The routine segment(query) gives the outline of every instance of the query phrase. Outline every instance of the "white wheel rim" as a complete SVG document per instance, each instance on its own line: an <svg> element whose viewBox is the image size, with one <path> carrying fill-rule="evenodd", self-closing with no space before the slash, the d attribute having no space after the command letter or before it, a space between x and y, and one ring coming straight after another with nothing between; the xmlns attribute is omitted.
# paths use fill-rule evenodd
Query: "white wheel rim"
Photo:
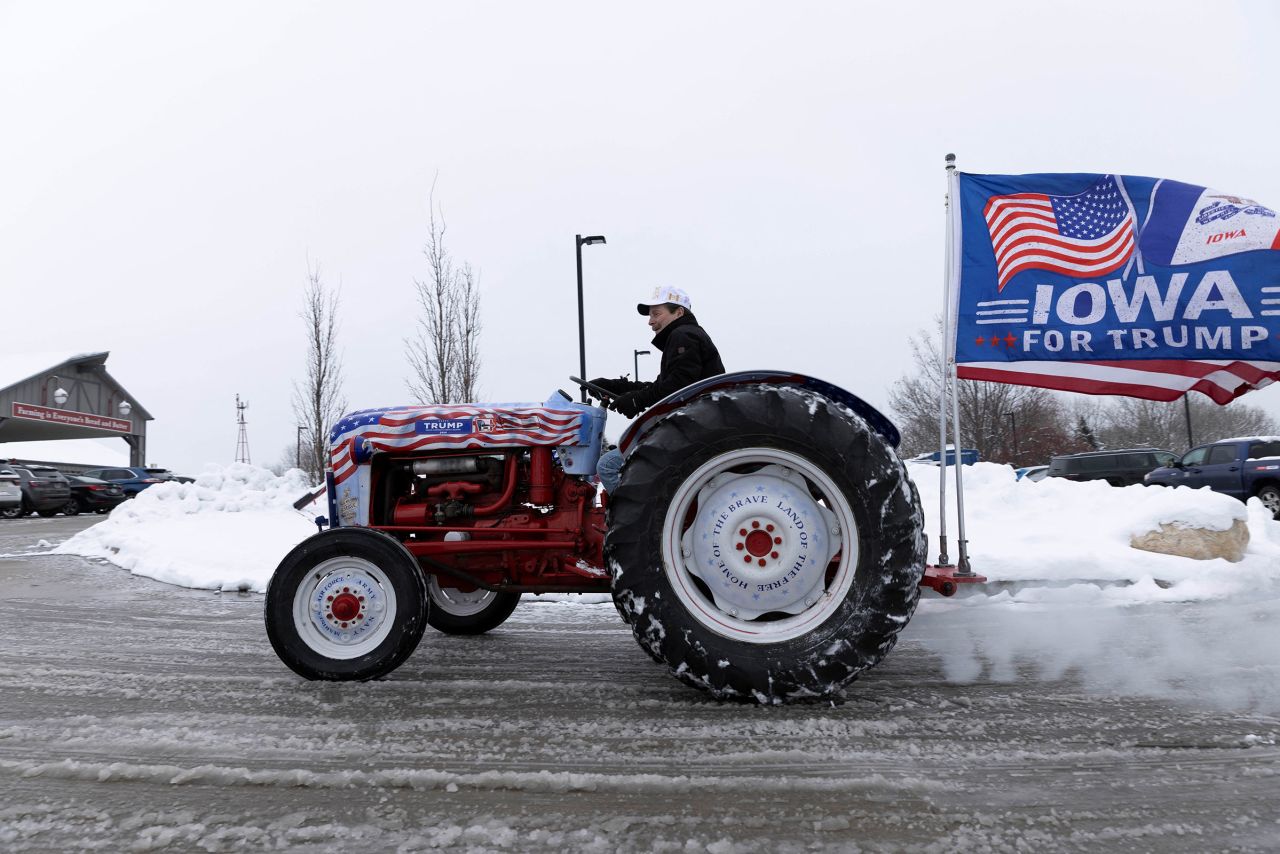
<svg viewBox="0 0 1280 854"><path fill-rule="evenodd" d="M484 611L495 599L498 592L479 588L466 592L453 588L441 587L433 574L428 581L428 589L432 607L439 607L448 614L459 617L474 616Z"/></svg>
<svg viewBox="0 0 1280 854"><path fill-rule="evenodd" d="M702 465L676 490L664 520L662 546L663 568L678 599L691 616L713 633L739 641L761 644L779 643L811 632L840 610L853 584L858 558L857 526L850 505L833 480L814 463L792 452L769 448L747 448L720 454ZM686 528L685 521L696 506L698 510Z"/></svg>
<svg viewBox="0 0 1280 854"><path fill-rule="evenodd" d="M1265 490L1260 497L1265 508L1274 514L1280 511L1280 492Z"/></svg>
<svg viewBox="0 0 1280 854"><path fill-rule="evenodd" d="M396 596L388 575L378 566L361 558L342 556L324 561L312 569L295 591L293 602L293 616L295 627L301 639L311 650L327 658L345 660L357 658L375 650L388 635L395 624L397 609Z"/></svg>

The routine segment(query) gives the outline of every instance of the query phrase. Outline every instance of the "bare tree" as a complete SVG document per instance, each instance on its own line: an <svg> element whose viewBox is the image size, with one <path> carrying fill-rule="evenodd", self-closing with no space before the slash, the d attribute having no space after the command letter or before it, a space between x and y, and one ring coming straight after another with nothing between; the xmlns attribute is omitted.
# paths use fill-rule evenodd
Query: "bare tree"
<svg viewBox="0 0 1280 854"><path fill-rule="evenodd" d="M294 384L293 409L296 421L302 432L300 446L296 449L302 468L315 483L323 479L327 461L328 432L344 413L346 401L342 394L342 366L337 344L340 293L329 291L322 281L320 267L309 263L302 310L298 313L306 329L307 351L306 381Z"/></svg>
<svg viewBox="0 0 1280 854"><path fill-rule="evenodd" d="M1096 422L1099 439L1104 447L1114 448L1151 446L1179 452L1188 449L1187 407L1190 411L1192 438L1197 445L1235 436L1270 435L1277 432L1277 422L1261 409L1236 401L1221 407L1200 394L1192 394L1186 403L1181 400L1167 403L1133 398L1116 398L1103 407Z"/></svg>
<svg viewBox="0 0 1280 854"><path fill-rule="evenodd" d="M407 384L410 392L419 403L447 403L471 401L476 397L480 367L479 338L481 328L478 280L469 264L456 267L446 243L447 224L442 213L437 213L433 188L429 201L430 209L429 230L423 253L427 261L427 278L414 281L421 312L416 335L406 341L407 355L413 374Z"/></svg>
<svg viewBox="0 0 1280 854"><path fill-rule="evenodd" d="M462 269L458 279L456 311L454 316L455 336L457 343L457 357L454 381L457 396L459 401L475 401L478 395L478 382L481 365L481 355L479 351L479 335L482 328L480 316L480 300L478 283L470 265L466 264Z"/></svg>
<svg viewBox="0 0 1280 854"><path fill-rule="evenodd" d="M1066 394L1030 387L962 380L958 384L962 443L977 449L983 459L1024 465L1045 464L1055 455L1099 449L1149 446L1178 451L1188 448L1184 402L1164 403L1133 398ZM937 450L941 370L937 338L922 331L912 338L914 372L892 384L889 402L896 414L902 435L900 451L904 457ZM1280 432L1277 422L1260 409L1236 402L1221 407L1197 393L1190 398L1191 422L1196 445L1234 436L1271 435Z"/></svg>
<svg viewBox="0 0 1280 854"><path fill-rule="evenodd" d="M962 441L965 447L977 449L982 459L1008 462L1015 465L1035 464L1075 446L1069 418L1059 400L1049 391L1032 387L964 380L959 380L958 388ZM942 371L937 337L921 331L912 341L914 372L894 383L890 390L890 404L898 416L903 439L899 451L905 456L937 450L939 407ZM948 397L947 412L951 414L951 403Z"/></svg>

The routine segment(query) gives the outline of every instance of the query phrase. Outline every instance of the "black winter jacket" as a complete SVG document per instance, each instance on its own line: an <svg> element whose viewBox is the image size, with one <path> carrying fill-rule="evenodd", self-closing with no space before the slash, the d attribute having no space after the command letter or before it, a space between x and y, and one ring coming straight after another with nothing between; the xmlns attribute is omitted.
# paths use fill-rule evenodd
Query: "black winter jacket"
<svg viewBox="0 0 1280 854"><path fill-rule="evenodd" d="M660 371L656 380L648 383L633 383L629 389L642 409L647 408L668 395L700 380L726 372L719 354L708 333L699 325L692 312L686 310L684 315L664 327L651 341L662 353Z"/></svg>

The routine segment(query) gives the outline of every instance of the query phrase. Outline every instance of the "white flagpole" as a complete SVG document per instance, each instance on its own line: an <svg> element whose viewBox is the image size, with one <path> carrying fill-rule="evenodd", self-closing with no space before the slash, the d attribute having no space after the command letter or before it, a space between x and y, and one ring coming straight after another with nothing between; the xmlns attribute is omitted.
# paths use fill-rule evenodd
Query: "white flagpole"
<svg viewBox="0 0 1280 854"><path fill-rule="evenodd" d="M950 322L950 287L952 259L952 218L951 177L955 169L955 154L947 154L945 158L948 188L944 201L946 212L946 230L944 242L944 275L941 347L939 349L939 499L939 553L937 565L941 567L952 567L948 553L946 527L946 402L949 377L948 365L951 346L949 342Z"/></svg>
<svg viewBox="0 0 1280 854"><path fill-rule="evenodd" d="M954 344L949 345L949 361L952 395L952 421L954 441L957 511L958 564L956 576L972 576L965 534L965 519L964 514L962 444L960 431L958 374ZM949 313L954 303L958 308L959 264L958 254L961 250L959 221L951 208L959 206L958 177L954 164L954 154L948 157L948 195L952 203L948 207L948 272L947 289L949 297L948 306ZM946 464L944 451L942 463Z"/></svg>

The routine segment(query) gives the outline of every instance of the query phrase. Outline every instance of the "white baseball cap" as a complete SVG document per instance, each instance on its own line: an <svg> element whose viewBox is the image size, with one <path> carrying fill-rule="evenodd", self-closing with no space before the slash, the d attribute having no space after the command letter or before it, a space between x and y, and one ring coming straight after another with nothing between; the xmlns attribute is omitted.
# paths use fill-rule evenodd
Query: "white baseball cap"
<svg viewBox="0 0 1280 854"><path fill-rule="evenodd" d="M671 303L682 307L691 312L691 302L689 296L683 289L666 286L658 286L653 288L648 298L640 302L637 307L640 315L648 315L650 307Z"/></svg>

